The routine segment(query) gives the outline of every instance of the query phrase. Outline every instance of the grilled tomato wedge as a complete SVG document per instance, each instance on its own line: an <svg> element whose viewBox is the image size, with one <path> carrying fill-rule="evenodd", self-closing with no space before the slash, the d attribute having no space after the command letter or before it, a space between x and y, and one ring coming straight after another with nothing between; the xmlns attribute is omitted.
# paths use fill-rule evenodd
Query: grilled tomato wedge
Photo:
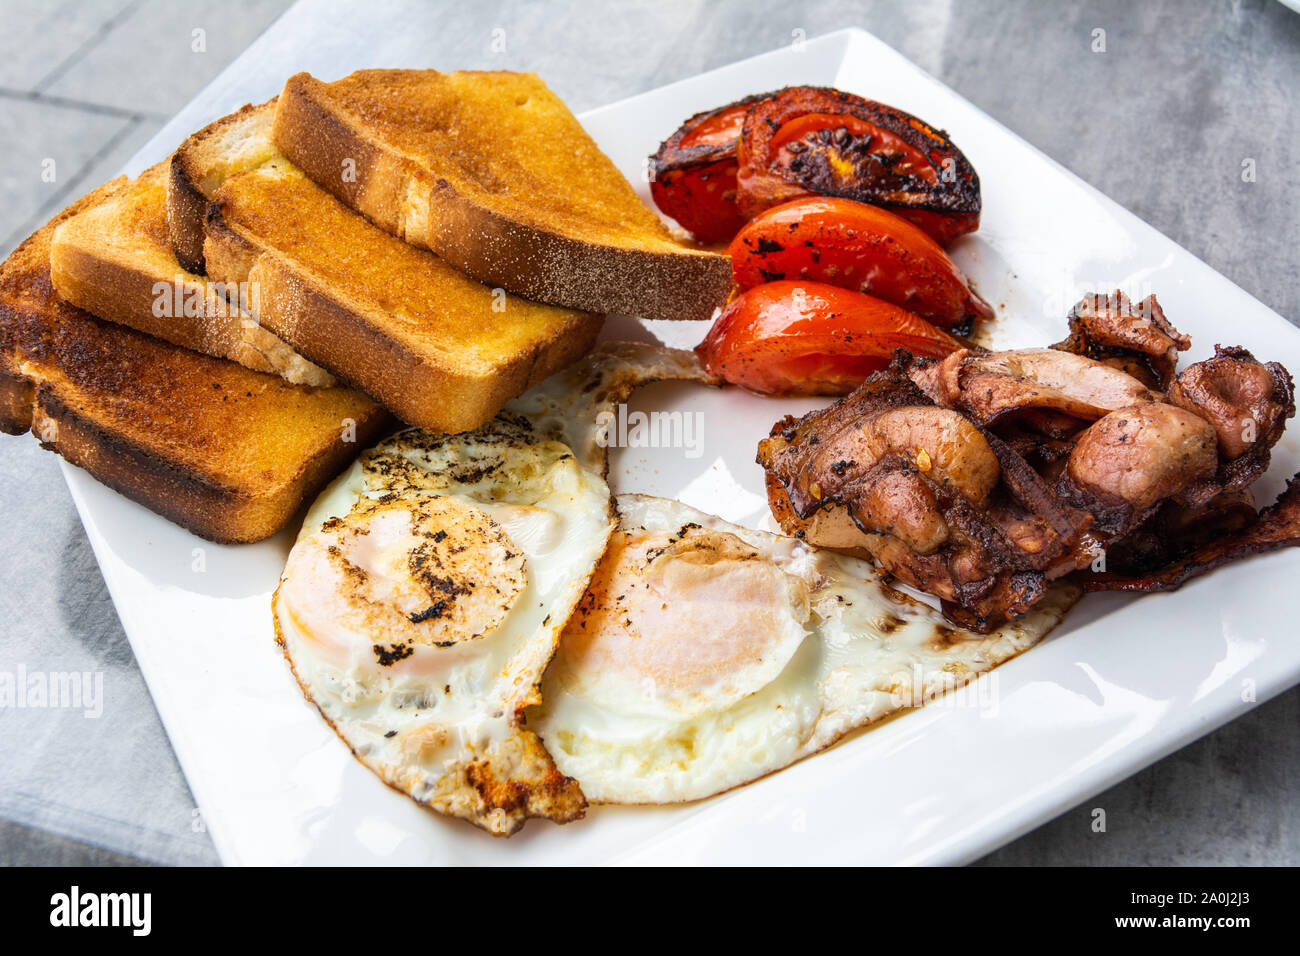
<svg viewBox="0 0 1300 956"><path fill-rule="evenodd" d="M971 164L944 132L901 110L845 92L817 87L796 87L753 102L745 114L738 149L737 200L741 213L748 219L773 206L809 194L847 198L884 207L918 226L941 244L978 229L981 206L979 179Z"/></svg>
<svg viewBox="0 0 1300 956"><path fill-rule="evenodd" d="M737 146L745 116L752 104L773 94L761 94L689 117L663 144L651 159L653 175L650 185L651 194L657 206L703 242L724 242L732 238L745 221L736 204Z"/></svg>
<svg viewBox="0 0 1300 956"><path fill-rule="evenodd" d="M870 294L911 312L944 329L964 327L993 315L992 309L971 288L965 276L938 244L918 227L887 210L846 199L811 197L794 200L767 210L743 227L729 246L736 284L743 290L768 282L786 279L812 280Z"/></svg>
<svg viewBox="0 0 1300 956"><path fill-rule="evenodd" d="M726 307L696 351L709 371L734 384L765 394L843 395L849 393L869 375L887 366L895 349L904 348L919 356L942 357L964 346L960 341L910 312L874 296L822 283L786 280L761 284L741 294Z"/></svg>

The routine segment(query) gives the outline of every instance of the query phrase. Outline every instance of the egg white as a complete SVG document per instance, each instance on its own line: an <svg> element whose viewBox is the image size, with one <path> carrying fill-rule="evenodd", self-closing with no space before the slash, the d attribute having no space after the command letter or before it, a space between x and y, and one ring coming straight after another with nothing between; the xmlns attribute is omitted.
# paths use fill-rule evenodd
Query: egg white
<svg viewBox="0 0 1300 956"><path fill-rule="evenodd" d="M669 377L708 380L692 353L619 342L602 348L512 402L494 419L475 431L447 436L408 428L364 453L318 497L306 517L272 604L278 640L304 693L359 759L386 783L432 809L468 820L496 834L509 835L534 815L565 822L581 817L586 804L578 784L558 771L538 739L520 720L524 707L538 702L538 684L566 623L588 583L615 524L605 470L601 415L643 382ZM423 573L412 571L415 557L432 563ZM450 591L428 590L443 578Z"/></svg>
<svg viewBox="0 0 1300 956"><path fill-rule="evenodd" d="M537 684L564 625L603 550L612 524L609 491L602 478L580 467L566 446L534 435L527 424L499 418L473 433L441 437L413 429L397 434L365 454L319 498L308 514L274 601L277 631L300 686L359 759L389 784L434 809L468 819L496 833L512 833L528 816L547 816L561 821L580 817L585 804L579 788L556 773L545 752L518 719L521 708L537 700ZM492 572L505 555L523 554L522 585L512 562L500 618L486 634L451 634L449 644L389 642L395 634L347 627L352 621L381 620L373 607L347 608L348 594L330 577L303 582L308 569L324 567L323 551L339 545L338 529L364 519L378 507L401 516L436 505L435 522L442 517L453 534L458 520L469 530L448 543L482 552L478 575L460 575L477 594L493 588ZM407 588L401 554L395 554L389 579L373 568L368 582L374 587ZM402 628L416 633L442 625L437 617ZM365 546L379 531L366 529L356 541ZM438 560L464 557L444 550Z"/></svg>
<svg viewBox="0 0 1300 956"><path fill-rule="evenodd" d="M1055 626L1080 594L1074 587L1057 587L1026 616L984 636L954 629L931 607L887 587L869 562L808 546L794 538L739 527L675 501L636 495L619 495L619 533L566 631L542 685L542 703L528 711L528 724L539 734L562 772L577 779L591 802L653 804L696 800L746 783L827 747L852 730L941 695L1030 647ZM680 668L702 653L708 662L728 661L734 681L703 666ZM762 627L736 627L736 620L764 621ZM715 590L700 563L718 573ZM617 560L620 573L610 576L611 560Z"/></svg>

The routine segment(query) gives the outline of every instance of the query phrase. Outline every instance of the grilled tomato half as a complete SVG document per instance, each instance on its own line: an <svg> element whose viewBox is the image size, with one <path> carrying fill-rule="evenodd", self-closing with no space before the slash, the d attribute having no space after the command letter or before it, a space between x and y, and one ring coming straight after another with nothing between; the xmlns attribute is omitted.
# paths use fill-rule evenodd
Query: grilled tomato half
<svg viewBox="0 0 1300 956"><path fill-rule="evenodd" d="M971 164L942 131L901 110L845 92L817 87L796 87L754 101L744 115L738 151L737 200L742 215L749 218L773 206L809 194L847 198L883 207L918 226L941 244L978 229L981 207L979 179Z"/></svg>
<svg viewBox="0 0 1300 956"><path fill-rule="evenodd" d="M724 242L732 238L745 221L736 204L737 147L745 115L754 103L773 94L761 94L689 117L662 145L652 158L651 194L657 206L703 242Z"/></svg>
<svg viewBox="0 0 1300 956"><path fill-rule="evenodd" d="M725 308L696 352L709 371L734 384L765 394L843 395L849 393L869 375L887 366L895 349L904 348L919 356L942 357L964 346L960 341L916 315L878 297L822 283L784 280L759 285L741 294Z"/></svg>
<svg viewBox="0 0 1300 956"><path fill-rule="evenodd" d="M992 318L993 310L973 291L962 272L938 244L917 226L882 208L840 198L811 197L794 200L764 211L742 228L729 246L735 281L743 291L763 283L787 279L812 280L870 294L905 309L944 329L967 328L977 320Z"/></svg>

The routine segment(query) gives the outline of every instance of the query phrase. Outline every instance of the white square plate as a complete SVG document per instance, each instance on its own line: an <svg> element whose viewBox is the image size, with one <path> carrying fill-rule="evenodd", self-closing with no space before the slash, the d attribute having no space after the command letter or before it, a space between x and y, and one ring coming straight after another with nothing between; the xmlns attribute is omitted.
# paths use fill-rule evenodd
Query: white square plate
<svg viewBox="0 0 1300 956"><path fill-rule="evenodd" d="M223 860L229 863L561 864L602 862L949 863L970 860L1074 805L1300 680L1300 648L1288 595L1300 570L1300 552L1290 551L1239 562L1167 596L1088 596L1046 642L980 680L982 707L933 705L857 734L825 753L728 795L673 809L593 808L585 821L562 828L537 820L508 842L423 811L364 769L303 699L272 639L269 600L293 533L253 546L219 547L201 541L65 465L64 472L134 651ZM644 159L683 118L699 110L791 83L834 86L899 106L947 129L981 174L985 210L982 230L962 242L954 255L1000 314L992 338L1000 346L1047 344L1064 336L1066 310L1084 291L1122 288L1137 297L1156 290L1171 320L1196 340L1191 358L1206 357L1216 342L1244 346L1300 370L1300 332L1242 290L1054 163L872 36L844 31L707 73L586 114L583 123L629 178L641 183ZM634 405L704 412L704 455L670 449L620 452L611 471L614 489L667 495L741 523L761 525L767 517L754 447L778 416L813 403L761 399L738 392L655 385L637 395ZM148 147L156 157L197 125L247 100L266 98L297 68L330 78L365 65L420 65L411 43L335 30L294 51L292 61L249 51ZM699 341L704 324L611 322L615 334L651 332L678 346ZM1263 491L1271 497L1300 465L1299 426L1278 447Z"/></svg>

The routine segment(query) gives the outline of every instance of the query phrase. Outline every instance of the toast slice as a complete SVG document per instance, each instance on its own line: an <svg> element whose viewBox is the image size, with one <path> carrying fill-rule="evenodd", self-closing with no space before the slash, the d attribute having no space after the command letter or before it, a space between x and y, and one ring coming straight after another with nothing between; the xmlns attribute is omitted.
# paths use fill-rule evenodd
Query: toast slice
<svg viewBox="0 0 1300 956"><path fill-rule="evenodd" d="M373 442L391 422L384 410L353 389L294 386L281 378L184 349L120 325L101 321L61 299L54 290L48 264L55 227L82 211L110 201L132 187L120 178L83 197L26 240L0 267L0 405L4 430L14 435L30 429L42 443L110 487L201 536L220 543L251 542L273 535L360 449Z"/></svg>
<svg viewBox="0 0 1300 956"><path fill-rule="evenodd" d="M312 179L391 234L432 251L479 280L537 300L584 310L666 319L707 319L726 297L732 276L728 257L679 244L557 96L534 74L468 71L445 73L429 70L363 70L328 85L303 72L289 79L277 101L273 133L276 146Z"/></svg>
<svg viewBox="0 0 1300 956"><path fill-rule="evenodd" d="M255 290L259 321L304 355L371 395L408 423L441 432L464 432L485 423L510 399L587 353L599 331L602 317L527 301L474 281L438 257L385 233L337 201L286 160L275 160L225 181L208 210L204 251L209 276L228 283L249 283Z"/></svg>
<svg viewBox="0 0 1300 956"><path fill-rule="evenodd" d="M168 231L176 258L184 269L199 276L205 274L203 250L206 209L225 180L238 173L252 170L272 160L283 158L271 137L275 106L275 99L260 105L246 105L241 109L206 126L186 139L172 156L166 191Z"/></svg>
<svg viewBox="0 0 1300 956"><path fill-rule="evenodd" d="M335 384L334 376L298 355L284 341L260 326L240 304L241 288L227 289L181 268L173 252L167 229L166 200L167 162L154 166L106 200L67 219L54 231L50 254L51 274L55 289L63 299L95 315L207 355L229 358L253 370L278 374L293 383L325 387Z"/></svg>

